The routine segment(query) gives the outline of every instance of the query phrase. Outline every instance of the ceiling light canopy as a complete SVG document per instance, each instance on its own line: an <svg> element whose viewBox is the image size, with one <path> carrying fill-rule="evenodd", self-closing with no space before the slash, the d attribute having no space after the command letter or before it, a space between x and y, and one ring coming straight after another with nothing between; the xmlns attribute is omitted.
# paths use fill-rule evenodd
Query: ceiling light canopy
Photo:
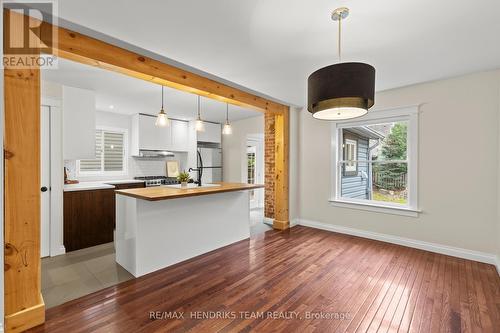
<svg viewBox="0 0 500 333"><path fill-rule="evenodd" d="M169 126L169 120L164 110L164 103L163 92L164 88L162 84L161 89L161 109L157 116L156 123L155 121L155 126L160 127L164 127Z"/></svg>
<svg viewBox="0 0 500 333"><path fill-rule="evenodd" d="M370 65L364 63L354 62L341 63L341 22L348 16L349 12L348 8L342 7L335 10L332 14L332 19L339 22L339 32L338 45L339 63L322 68L312 73L308 79L308 111L311 112L314 118L324 120L339 120L355 118L365 115L370 107L374 105L375 81L375 69Z"/></svg>

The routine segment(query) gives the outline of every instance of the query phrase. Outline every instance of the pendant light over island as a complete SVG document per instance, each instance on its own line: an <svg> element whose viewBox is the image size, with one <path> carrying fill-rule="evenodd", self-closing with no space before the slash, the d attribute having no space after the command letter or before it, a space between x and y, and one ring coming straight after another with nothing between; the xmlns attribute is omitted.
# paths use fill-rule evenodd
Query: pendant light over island
<svg viewBox="0 0 500 333"><path fill-rule="evenodd" d="M198 103L197 118L195 123L195 127L196 131L201 132L205 131L205 126L203 120L201 119L200 102L200 97L198 94Z"/></svg>
<svg viewBox="0 0 500 333"><path fill-rule="evenodd" d="M222 134L224 135L228 135L232 134L232 129L230 124L229 121L228 115L229 111L229 106L227 102L226 104L226 120L222 130Z"/></svg>
<svg viewBox="0 0 500 333"><path fill-rule="evenodd" d="M161 89L161 109L157 116L156 123L155 121L155 126L160 127L164 127L169 126L169 120L164 110L164 101L163 92L164 88L162 84Z"/></svg>
<svg viewBox="0 0 500 333"><path fill-rule="evenodd" d="M331 19L338 22L339 33L338 40L338 51L339 63L322 68L312 73L308 79L308 111L311 112L314 118L322 120L330 120L334 121L355 118L365 115L370 107L374 105L375 81L375 68L368 64L356 62L341 63L341 22L349 15L349 8L342 7L333 11Z"/></svg>

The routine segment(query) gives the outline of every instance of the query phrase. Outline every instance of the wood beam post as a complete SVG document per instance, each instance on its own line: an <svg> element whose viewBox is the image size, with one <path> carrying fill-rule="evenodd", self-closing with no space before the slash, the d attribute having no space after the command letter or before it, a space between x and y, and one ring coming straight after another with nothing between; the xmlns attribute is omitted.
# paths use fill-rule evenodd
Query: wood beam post
<svg viewBox="0 0 500 333"><path fill-rule="evenodd" d="M40 226L41 221L40 170L40 68L4 68L4 75L4 194L4 287L5 327L7 332L21 332L43 323L45 319L45 307L41 293ZM12 20L20 20L12 26L25 26L28 21L21 15L9 15L8 11L4 10L4 33L8 33L11 40L16 39L19 46L24 37L24 29L11 30L10 25ZM36 57L40 54L35 51L29 54Z"/></svg>
<svg viewBox="0 0 500 333"><path fill-rule="evenodd" d="M40 85L40 69L4 69L4 95L5 117L4 148L6 153L4 194L5 202L4 218L5 222L5 246L4 250L5 258L4 276L5 300L5 325L8 332L19 332L43 323L45 319L43 300L41 296L40 247Z"/></svg>
<svg viewBox="0 0 500 333"><path fill-rule="evenodd" d="M289 146L289 107L284 107L281 113L275 114L275 191L274 195L275 203L274 207L275 217L273 224L273 229L283 230L289 228Z"/></svg>

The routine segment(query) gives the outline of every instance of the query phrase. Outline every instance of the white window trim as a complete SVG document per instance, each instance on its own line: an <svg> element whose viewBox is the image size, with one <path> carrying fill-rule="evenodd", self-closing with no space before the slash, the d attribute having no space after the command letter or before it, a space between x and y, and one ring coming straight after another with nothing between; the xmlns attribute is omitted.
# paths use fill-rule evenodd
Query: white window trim
<svg viewBox="0 0 500 333"><path fill-rule="evenodd" d="M331 157L332 161L331 176L331 195L330 202L332 206L378 212L383 213L417 217L420 212L418 204L418 122L419 106L410 106L401 108L371 111L361 120L350 120L333 122L331 126ZM367 200L355 199L346 200L340 196L340 179L342 171L339 167L339 162L341 159L343 138L341 129L348 127L385 122L402 121L408 121L407 153L408 173L408 204L404 205L385 203L381 203Z"/></svg>
<svg viewBox="0 0 500 333"><path fill-rule="evenodd" d="M104 176L108 176L112 177L115 176L123 176L128 175L128 160L129 152L128 129L104 126L97 126L96 131L98 130L112 132L123 133L124 137L123 136L124 146L124 150L123 171L104 171L104 170L93 172L95 171L81 172L80 169L80 160L76 160L76 169L77 177L85 177Z"/></svg>

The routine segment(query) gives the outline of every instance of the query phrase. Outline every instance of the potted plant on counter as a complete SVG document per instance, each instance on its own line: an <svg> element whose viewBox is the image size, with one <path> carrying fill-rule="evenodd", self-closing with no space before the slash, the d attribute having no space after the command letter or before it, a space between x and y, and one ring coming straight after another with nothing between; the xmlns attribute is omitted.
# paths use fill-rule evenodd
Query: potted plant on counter
<svg viewBox="0 0 500 333"><path fill-rule="evenodd" d="M181 187L187 187L188 181L190 180L190 176L188 172L184 171L180 173L179 174L177 178L181 183Z"/></svg>

